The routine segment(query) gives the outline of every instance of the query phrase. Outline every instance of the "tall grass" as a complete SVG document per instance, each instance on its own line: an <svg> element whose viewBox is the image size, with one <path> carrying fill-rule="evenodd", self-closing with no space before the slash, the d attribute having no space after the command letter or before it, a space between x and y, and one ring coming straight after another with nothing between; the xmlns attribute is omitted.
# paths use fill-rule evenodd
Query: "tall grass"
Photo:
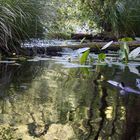
<svg viewBox="0 0 140 140"><path fill-rule="evenodd" d="M37 37L41 35L42 35L43 29L43 27L40 20L40 15L42 14L41 5L42 7L41 3L34 0L1 0L0 3L0 48L10 52L10 50L17 49L17 47L13 47L15 43L16 44L19 44L21 40L23 40L30 37Z"/></svg>

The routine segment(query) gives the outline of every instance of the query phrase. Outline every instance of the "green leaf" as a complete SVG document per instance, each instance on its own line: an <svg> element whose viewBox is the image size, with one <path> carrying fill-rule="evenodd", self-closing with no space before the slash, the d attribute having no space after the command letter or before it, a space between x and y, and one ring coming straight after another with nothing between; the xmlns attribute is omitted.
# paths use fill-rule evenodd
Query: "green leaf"
<svg viewBox="0 0 140 140"><path fill-rule="evenodd" d="M80 64L85 64L89 55L89 51L90 52L88 49L87 51L85 51L82 55L80 59Z"/></svg>
<svg viewBox="0 0 140 140"><path fill-rule="evenodd" d="M119 39L119 41L127 42L132 41L133 41L133 39L129 37L127 37Z"/></svg>
<svg viewBox="0 0 140 140"><path fill-rule="evenodd" d="M100 53L98 56L98 60L100 61L104 61L106 57L107 56L103 53Z"/></svg>

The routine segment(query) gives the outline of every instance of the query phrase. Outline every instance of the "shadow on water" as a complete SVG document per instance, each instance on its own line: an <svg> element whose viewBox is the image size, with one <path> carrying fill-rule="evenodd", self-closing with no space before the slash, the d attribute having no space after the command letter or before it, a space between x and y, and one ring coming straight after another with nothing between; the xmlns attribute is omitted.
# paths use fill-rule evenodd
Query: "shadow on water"
<svg viewBox="0 0 140 140"><path fill-rule="evenodd" d="M51 124L46 124L45 121L43 126L39 126L36 121L32 113L30 113L31 119L32 117L33 122L28 124L28 131L30 135L36 137L40 137L46 134L47 134L47 132L49 128L49 125ZM39 127L42 127L41 131L38 130ZM42 115L43 117L43 114Z"/></svg>
<svg viewBox="0 0 140 140"><path fill-rule="evenodd" d="M99 128L95 137L94 140L98 140L99 136L100 133L103 127L105 119L105 115L104 111L105 113L105 109L107 106L106 98L107 94L106 89L105 87L102 87L102 90L103 94L101 98L101 104L102 104L99 110L100 112L100 117L102 118L99 125Z"/></svg>
<svg viewBox="0 0 140 140"><path fill-rule="evenodd" d="M129 140L138 140L140 137L140 113L139 114L140 110L139 112L140 105L140 101L138 97L136 96L137 97L128 96L128 97L125 102L126 102L126 123L124 127L123 135L122 136L122 140L124 139Z"/></svg>
<svg viewBox="0 0 140 140"><path fill-rule="evenodd" d="M117 67L97 66L90 68L63 68L61 64L55 64L54 61L46 60L47 61L31 62L27 62L18 66L14 65L0 65L0 135L0 139L5 139L5 134L9 136L9 139L44 139L49 140L53 139L64 140L136 140L140 139L140 110L139 112L140 104L140 95L130 93L125 95L120 95L119 90L107 83L107 80L112 80L126 83L126 85L138 90L135 85L135 81L139 76L130 72L127 68L123 71Z"/></svg>
<svg viewBox="0 0 140 140"><path fill-rule="evenodd" d="M89 116L88 114L89 119L87 121L87 127L89 127L88 129L89 133L85 139L86 140L92 139L97 140L99 139L99 137L101 130L102 130L105 119L105 109L107 106L106 98L107 96L107 91L105 87L100 84L102 83L97 81L100 80L101 73L99 73L98 75L97 73L97 77L93 82L94 90L92 100L91 98L91 102L89 108ZM93 114L94 100L99 93L99 88L101 93L102 94L100 100L100 106L99 110L101 119L99 123L99 127L95 135L96 136L93 136L94 132L93 131L93 127L91 123L93 118L94 112Z"/></svg>

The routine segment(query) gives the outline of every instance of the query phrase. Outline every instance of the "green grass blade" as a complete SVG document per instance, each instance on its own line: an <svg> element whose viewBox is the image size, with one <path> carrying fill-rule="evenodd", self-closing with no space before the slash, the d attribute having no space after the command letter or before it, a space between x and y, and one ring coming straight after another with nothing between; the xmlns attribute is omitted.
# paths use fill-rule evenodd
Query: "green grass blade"
<svg viewBox="0 0 140 140"><path fill-rule="evenodd" d="M80 59L80 64L85 64L89 55L90 50L86 50L88 51L85 51L82 55Z"/></svg>

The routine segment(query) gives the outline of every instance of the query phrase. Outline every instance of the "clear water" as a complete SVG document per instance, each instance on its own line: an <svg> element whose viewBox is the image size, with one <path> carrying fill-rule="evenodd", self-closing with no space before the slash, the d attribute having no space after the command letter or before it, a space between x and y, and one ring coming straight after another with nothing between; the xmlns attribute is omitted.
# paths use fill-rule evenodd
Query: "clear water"
<svg viewBox="0 0 140 140"><path fill-rule="evenodd" d="M25 62L20 65L4 64L0 64L0 139L9 140L13 139L16 140L30 140L34 139L41 140L135 140L140 139L140 95L132 93L121 95L119 90L108 83L107 80L112 80L126 83L124 84L134 89L139 90L135 83L137 78L140 78L140 76L131 72L128 67L127 67L122 70L117 66L108 67L104 65L82 68L64 68L62 64L55 63L55 61L47 60L46 61L30 62ZM136 70L140 70L139 66Z"/></svg>

